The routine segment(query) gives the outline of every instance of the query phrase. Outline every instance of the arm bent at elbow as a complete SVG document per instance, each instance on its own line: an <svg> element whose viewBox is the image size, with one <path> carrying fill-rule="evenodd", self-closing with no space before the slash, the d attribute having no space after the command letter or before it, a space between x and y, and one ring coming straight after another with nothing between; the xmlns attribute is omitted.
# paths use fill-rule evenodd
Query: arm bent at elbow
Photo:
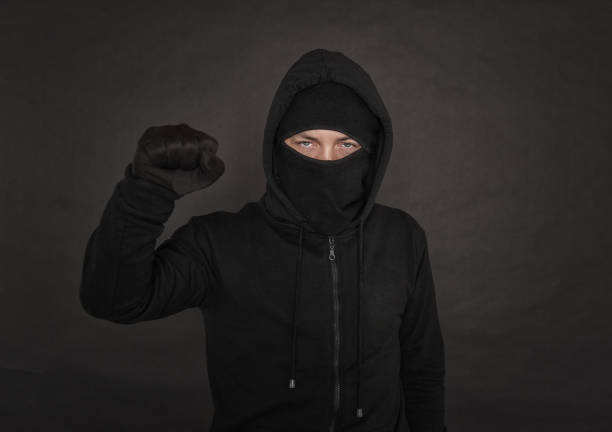
<svg viewBox="0 0 612 432"><path fill-rule="evenodd" d="M176 230L172 236L155 249L156 241L163 231L164 225L174 208L174 202L177 197L173 192L149 181L130 176L126 169L126 177L118 183L105 209L100 223L90 236L86 249L79 295L82 306L92 316L120 323L132 323L160 318L200 304L204 299L212 272L207 255L197 240L202 238L196 216L192 217L189 222Z"/></svg>

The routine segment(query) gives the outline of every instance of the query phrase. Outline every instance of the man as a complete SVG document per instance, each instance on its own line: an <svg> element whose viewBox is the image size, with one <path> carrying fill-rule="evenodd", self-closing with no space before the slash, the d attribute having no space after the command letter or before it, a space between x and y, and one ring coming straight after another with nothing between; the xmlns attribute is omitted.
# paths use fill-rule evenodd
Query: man
<svg viewBox="0 0 612 432"><path fill-rule="evenodd" d="M444 351L425 232L406 211L374 203L392 151L392 124L388 113L370 77L360 66L339 52L317 48L304 54L291 66L274 95L264 132L263 163L267 181L266 191L258 201L246 203L238 212L219 211L192 217L155 250L155 243L174 207L176 198L210 185L223 174L226 165L216 156L217 140L184 124L149 128L139 142L134 160L128 165L87 245L80 296L84 309L93 316L125 324L161 318L195 306L201 310L206 325L208 372L215 409L211 431L295 431L440 432L446 430L444 415Z"/></svg>

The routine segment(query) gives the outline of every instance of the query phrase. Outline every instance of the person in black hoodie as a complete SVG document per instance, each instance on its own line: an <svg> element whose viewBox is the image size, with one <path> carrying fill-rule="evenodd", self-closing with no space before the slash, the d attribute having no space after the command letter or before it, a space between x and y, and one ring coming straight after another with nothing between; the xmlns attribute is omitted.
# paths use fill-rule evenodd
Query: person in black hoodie
<svg viewBox="0 0 612 432"><path fill-rule="evenodd" d="M211 432L289 431L446 432L444 395L445 357L427 241L423 227L406 211L374 202L393 150L393 135L390 115L367 71L342 53L318 48L305 53L289 68L272 99L264 131L262 156L267 188L258 201L246 203L238 212L218 211L192 217L156 248L156 242L179 197L211 185L224 173L225 165L217 155L217 140L184 124L148 128L139 141L134 159L128 164L88 242L85 253L79 295L82 306L92 316L125 325L157 319L197 306L201 312L206 330L207 363L214 408ZM335 142L330 150L329 131L346 139Z"/></svg>

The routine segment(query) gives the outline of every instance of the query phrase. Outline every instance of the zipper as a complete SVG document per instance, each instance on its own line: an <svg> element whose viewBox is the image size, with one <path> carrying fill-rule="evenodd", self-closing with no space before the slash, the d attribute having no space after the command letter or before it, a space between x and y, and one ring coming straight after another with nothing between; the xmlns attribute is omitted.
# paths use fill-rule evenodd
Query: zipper
<svg viewBox="0 0 612 432"><path fill-rule="evenodd" d="M334 432L335 428L335 423L337 412L339 408L340 394L339 365L339 349L340 341L339 318L340 306L338 288L338 275L337 264L335 258L335 240L334 236L330 235L328 236L329 244L329 259L331 266L332 287L333 295L333 305L334 317L333 321L334 335L334 378L335 376L334 388L333 411L329 431Z"/></svg>

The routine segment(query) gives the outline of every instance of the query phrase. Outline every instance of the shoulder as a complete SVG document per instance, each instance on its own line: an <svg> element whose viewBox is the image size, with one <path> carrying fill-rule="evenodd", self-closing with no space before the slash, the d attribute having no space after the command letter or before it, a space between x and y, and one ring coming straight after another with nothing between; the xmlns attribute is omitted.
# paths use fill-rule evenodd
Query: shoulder
<svg viewBox="0 0 612 432"><path fill-rule="evenodd" d="M421 224L412 214L405 210L398 208L378 203L375 203L372 209L372 216L377 219L381 220L384 225L396 229L401 228L406 230L414 236L421 237L425 237L425 232Z"/></svg>
<svg viewBox="0 0 612 432"><path fill-rule="evenodd" d="M219 233L237 230L248 227L258 219L257 206L257 202L248 202L243 204L240 208L233 211L229 210L216 210L205 214L201 214L192 216L190 221L196 225L213 233Z"/></svg>
<svg viewBox="0 0 612 432"><path fill-rule="evenodd" d="M378 221L375 224L378 230L382 230L383 233L389 231L394 238L404 243L409 248L414 259L416 260L426 252L428 248L427 241L427 235L421 223L408 211L398 208L378 203L375 203L372 210L372 218Z"/></svg>
<svg viewBox="0 0 612 432"><path fill-rule="evenodd" d="M404 250L408 258L408 262L412 263L412 274L416 277L420 265L423 261L423 258L428 256L428 245L426 233L421 223L408 211L398 208L376 203L373 208L376 218L381 220L380 226L385 230L391 230L392 239L397 242L396 246L396 250Z"/></svg>

